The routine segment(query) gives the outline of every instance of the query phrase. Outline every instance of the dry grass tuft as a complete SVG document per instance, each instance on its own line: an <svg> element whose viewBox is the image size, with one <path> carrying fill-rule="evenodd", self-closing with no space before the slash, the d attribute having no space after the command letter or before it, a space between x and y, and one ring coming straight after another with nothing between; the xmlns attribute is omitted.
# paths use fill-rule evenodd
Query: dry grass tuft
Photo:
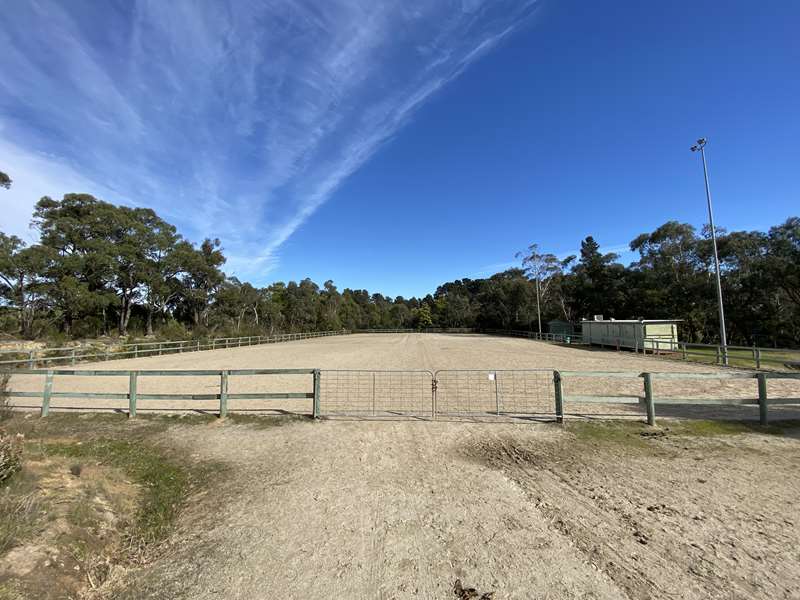
<svg viewBox="0 0 800 600"><path fill-rule="evenodd" d="M22 468L22 460L24 440L24 436L17 434L12 436L0 429L0 485L8 479Z"/></svg>

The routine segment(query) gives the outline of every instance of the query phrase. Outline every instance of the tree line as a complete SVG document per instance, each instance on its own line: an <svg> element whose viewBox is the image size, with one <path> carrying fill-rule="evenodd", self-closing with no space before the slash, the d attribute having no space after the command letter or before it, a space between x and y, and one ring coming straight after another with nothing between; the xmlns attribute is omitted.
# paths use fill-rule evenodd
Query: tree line
<svg viewBox="0 0 800 600"><path fill-rule="evenodd" d="M639 259L625 267L614 253L603 253L591 235L582 241L579 255L562 257L543 252L535 243L518 255L521 265L482 279L462 279L445 283L423 298L388 297L361 289L338 290L331 280L320 286L308 279L259 287L224 274L225 257L219 240L207 239L195 246L151 209L117 206L84 194L68 194L58 201L45 196L36 204L31 224L40 234L39 242L28 247L17 237L0 233L0 332L25 338L157 335L167 338L212 335L257 335L316 330L393 328L468 327L547 331L549 321L559 320L574 324L595 314L616 318L681 318L682 340L716 342L718 324L712 249L708 233L672 220L630 242ZM767 231L717 232L730 344L792 346L800 344L800 218L793 217Z"/></svg>

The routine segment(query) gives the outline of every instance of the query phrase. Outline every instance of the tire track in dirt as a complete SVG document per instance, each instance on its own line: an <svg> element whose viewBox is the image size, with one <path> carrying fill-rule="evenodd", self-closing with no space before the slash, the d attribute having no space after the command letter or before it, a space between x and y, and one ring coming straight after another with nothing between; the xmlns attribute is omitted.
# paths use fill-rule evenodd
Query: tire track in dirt
<svg viewBox="0 0 800 600"><path fill-rule="evenodd" d="M800 580L795 553L788 551L797 541L797 529L790 534L783 529L796 526L781 511L783 498L792 497L790 487L768 505L772 510L765 513L764 492L758 493L758 500L743 495L732 503L716 495L702 497L690 489L698 474L712 479L718 471L727 471L732 477L741 470L737 463L744 457L744 465L751 461L753 447L761 447L760 437L750 438L745 446L724 440L679 442L678 450L667 454L661 441L636 453L618 447L622 455L603 452L581 457L570 443L529 445L507 435L472 446L465 446L465 451L508 473L525 490L536 507L548 516L555 530L571 538L593 564L605 571L632 598L793 598L792 583ZM797 457L797 447L791 442L778 440L769 446L778 446L772 466L791 472L792 457ZM673 489L663 475L668 465L683 470ZM707 454L712 447L712 467L698 467L697 461ZM749 482L745 471L738 480L744 489L761 481Z"/></svg>
<svg viewBox="0 0 800 600"><path fill-rule="evenodd" d="M232 465L234 481L228 487L236 493L224 499L206 531L196 532L175 541L170 557L140 574L122 598L152 597L206 599L214 598L251 599L276 597L309 599L352 598L450 598L455 579L484 591L496 591L496 600L526 599L540 595L559 600L577 597L617 600L625 597L606 577L591 568L564 536L554 534L540 513L532 510L523 489L503 474L462 457L456 449L463 439L482 436L489 430L483 425L406 422L327 422L296 424L262 432L239 426L176 429L170 433L173 442Z"/></svg>

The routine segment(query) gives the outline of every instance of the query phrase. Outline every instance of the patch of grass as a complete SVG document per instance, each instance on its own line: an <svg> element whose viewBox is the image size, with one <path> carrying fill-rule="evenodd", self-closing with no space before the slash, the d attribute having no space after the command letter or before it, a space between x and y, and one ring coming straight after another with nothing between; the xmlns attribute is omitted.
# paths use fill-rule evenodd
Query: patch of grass
<svg viewBox="0 0 800 600"><path fill-rule="evenodd" d="M752 421L687 420L672 421L665 428L671 435L678 435L704 437L749 433L757 433L775 435L784 435L789 430L800 428L800 421L777 421L764 426Z"/></svg>
<svg viewBox="0 0 800 600"><path fill-rule="evenodd" d="M21 433L28 438L78 437L82 438L119 437L129 438L145 434L158 434L177 424L204 425L215 421L216 417L212 415L200 414L177 415L171 414L140 414L134 419L129 419L125 413L55 412L45 418L31 417L27 418L21 413L15 413L14 417L4 424L8 432Z"/></svg>
<svg viewBox="0 0 800 600"><path fill-rule="evenodd" d="M237 413L229 413L226 419L231 422L238 425L247 425L256 429L266 429L303 422L311 421L310 417L302 415L291 414L271 415L252 415Z"/></svg>
<svg viewBox="0 0 800 600"><path fill-rule="evenodd" d="M42 510L37 499L35 478L28 477L24 471L7 482L0 488L0 555L30 538L36 533L38 516Z"/></svg>
<svg viewBox="0 0 800 600"><path fill-rule="evenodd" d="M800 421L777 421L766 426L762 426L756 422L747 421L699 420L664 421L663 423L652 428L641 422L617 421L593 422L568 422L565 426L566 430L576 436L580 441L635 446L643 446L647 444L647 439L668 436L708 437L748 433L757 433L775 435L782 435L800 429Z"/></svg>
<svg viewBox="0 0 800 600"><path fill-rule="evenodd" d="M87 461L93 460L120 469L143 487L143 497L135 521L128 535L133 546L141 548L162 540L169 531L190 488L191 476L187 469L169 460L158 450L145 444L122 440L98 439L80 443L49 442L45 444L44 449L46 454Z"/></svg>
<svg viewBox="0 0 800 600"><path fill-rule="evenodd" d="M17 583L13 581L0 582L0 600L25 600L25 596Z"/></svg>
<svg viewBox="0 0 800 600"><path fill-rule="evenodd" d="M588 422L584 421L574 421L565 423L565 429L574 435L580 441L586 443L612 444L642 447L646 446L646 437L642 435L655 431L642 422L618 421Z"/></svg>

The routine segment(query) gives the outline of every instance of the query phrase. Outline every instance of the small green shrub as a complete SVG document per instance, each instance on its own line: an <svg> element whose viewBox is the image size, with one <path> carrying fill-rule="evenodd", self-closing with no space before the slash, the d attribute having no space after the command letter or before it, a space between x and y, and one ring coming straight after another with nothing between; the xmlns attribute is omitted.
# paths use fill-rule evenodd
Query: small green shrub
<svg viewBox="0 0 800 600"><path fill-rule="evenodd" d="M192 335L184 324L183 324L173 319L170 319L160 327L157 329L157 338L164 341L183 340L191 339Z"/></svg>

